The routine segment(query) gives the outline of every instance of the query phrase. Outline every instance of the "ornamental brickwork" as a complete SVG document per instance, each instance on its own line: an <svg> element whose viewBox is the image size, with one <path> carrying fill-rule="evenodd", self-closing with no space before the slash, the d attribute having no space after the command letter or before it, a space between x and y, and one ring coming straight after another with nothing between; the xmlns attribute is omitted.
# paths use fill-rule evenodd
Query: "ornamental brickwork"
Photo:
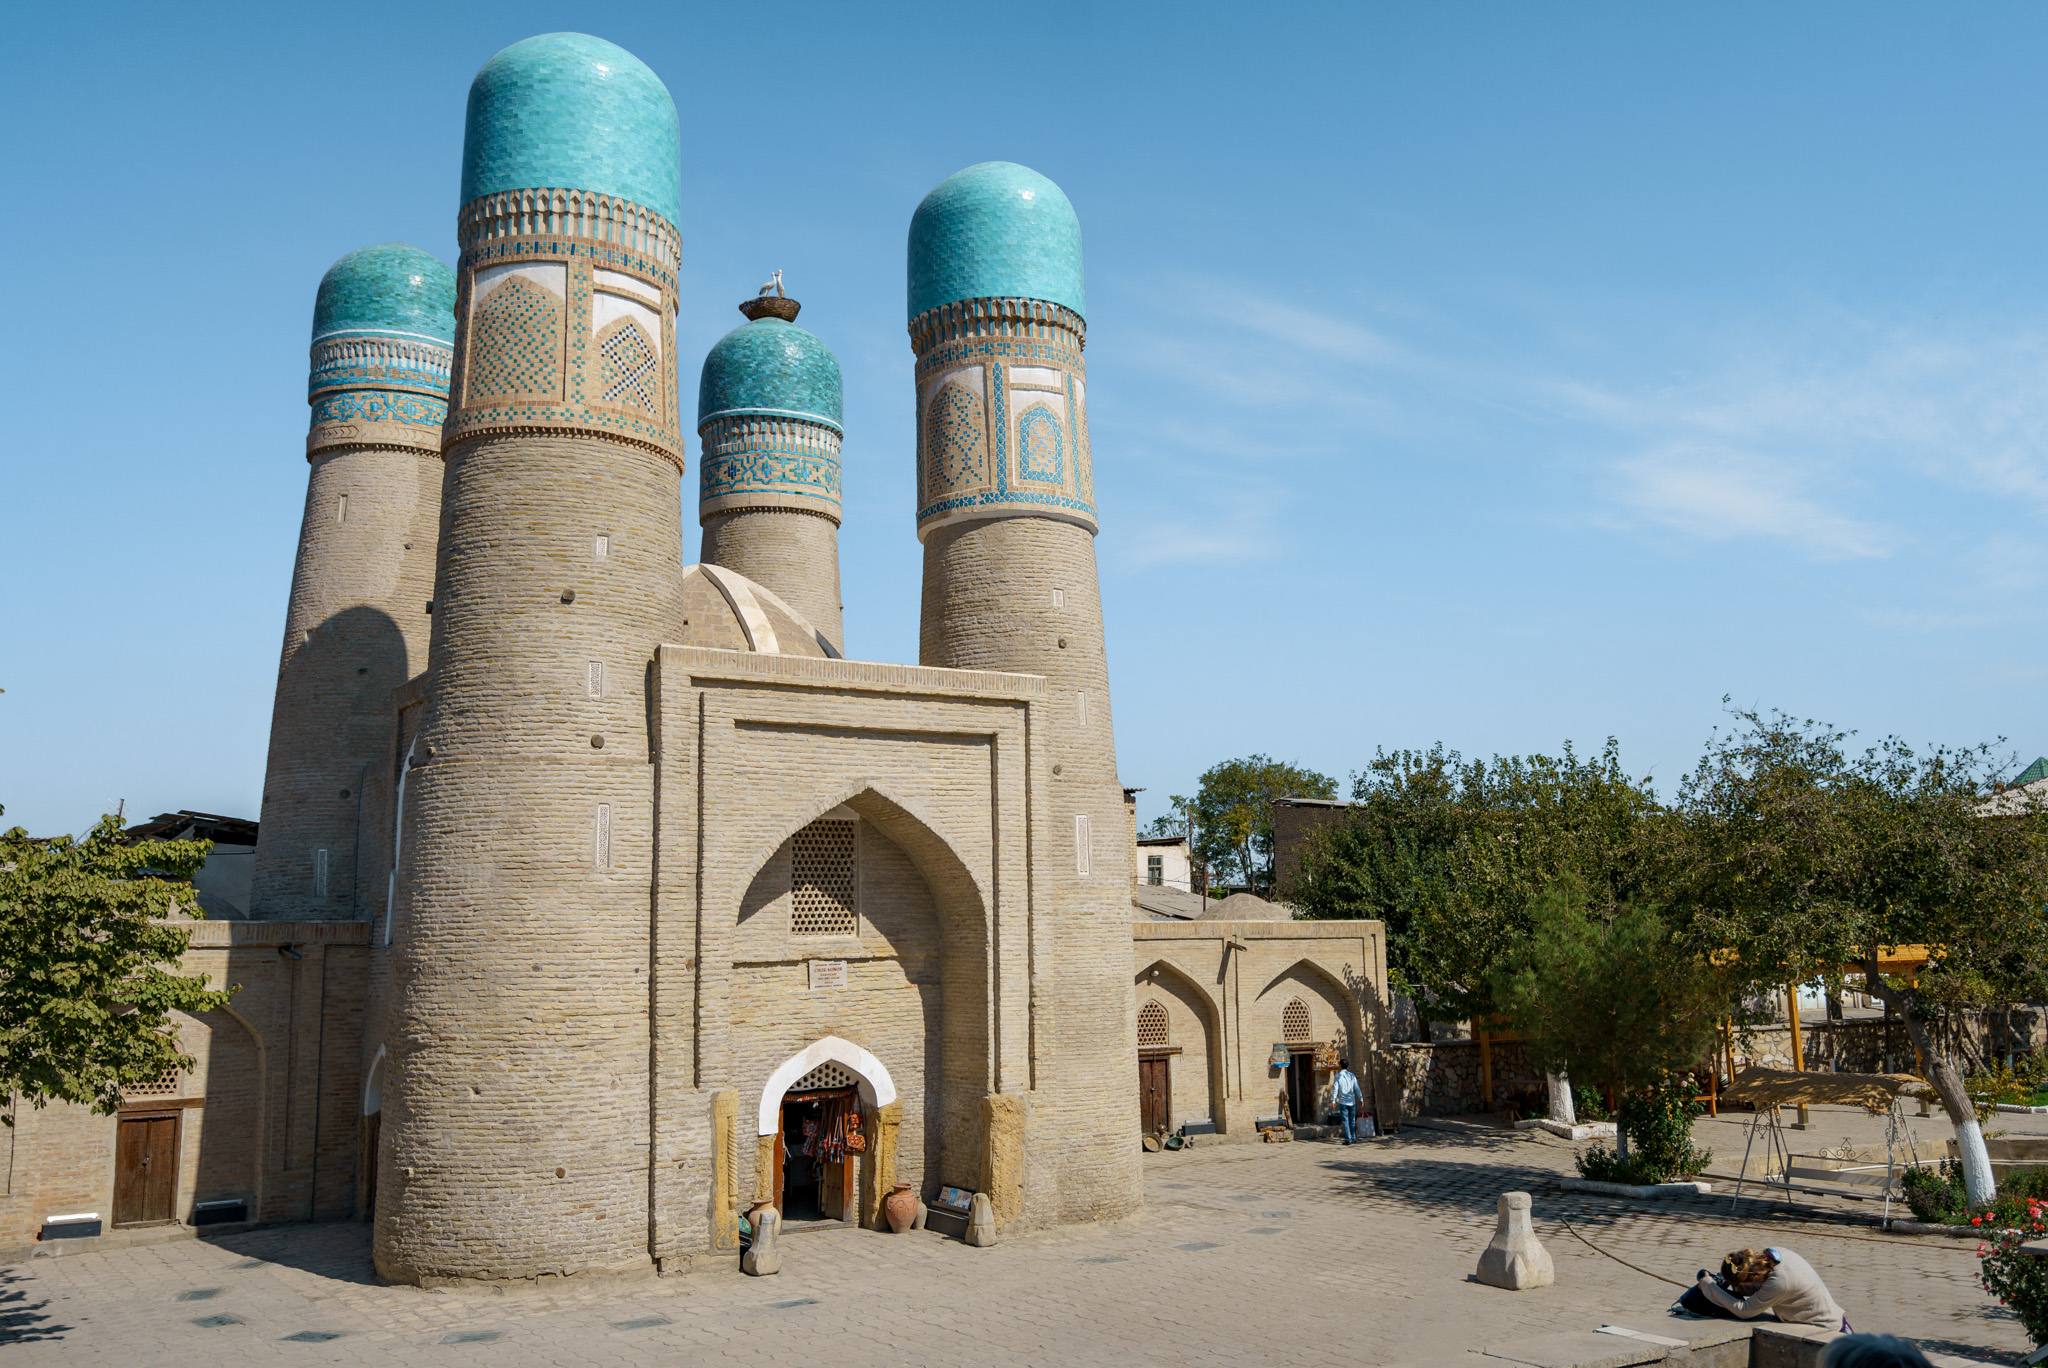
<svg viewBox="0 0 2048 1368"><path fill-rule="evenodd" d="M651 210L613 196L572 189L535 188L487 195L462 208L458 230L458 355L444 440L448 446L490 433L581 433L615 438L656 451L681 468L684 457L677 410L675 343L677 237L674 227Z"/></svg>

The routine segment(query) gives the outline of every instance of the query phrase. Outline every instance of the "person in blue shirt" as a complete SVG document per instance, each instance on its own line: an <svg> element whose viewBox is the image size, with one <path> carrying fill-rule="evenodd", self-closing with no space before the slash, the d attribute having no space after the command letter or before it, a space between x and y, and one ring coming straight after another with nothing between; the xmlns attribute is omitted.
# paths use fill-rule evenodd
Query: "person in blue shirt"
<svg viewBox="0 0 2048 1368"><path fill-rule="evenodd" d="M1340 1060L1339 1069L1333 1082L1332 1098L1339 1110L1344 1134L1344 1144L1349 1145L1355 1142L1357 1127L1357 1110L1362 1097L1362 1090L1359 1081L1349 1068L1348 1060Z"/></svg>

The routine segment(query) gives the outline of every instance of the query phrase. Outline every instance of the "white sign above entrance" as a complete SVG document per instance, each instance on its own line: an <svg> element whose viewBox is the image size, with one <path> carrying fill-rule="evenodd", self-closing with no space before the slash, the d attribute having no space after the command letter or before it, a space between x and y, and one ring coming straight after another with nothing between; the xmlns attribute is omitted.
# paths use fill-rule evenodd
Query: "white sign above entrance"
<svg viewBox="0 0 2048 1368"><path fill-rule="evenodd" d="M846 988L848 970L847 961L812 960L807 962L809 971L809 985L811 990L837 990Z"/></svg>

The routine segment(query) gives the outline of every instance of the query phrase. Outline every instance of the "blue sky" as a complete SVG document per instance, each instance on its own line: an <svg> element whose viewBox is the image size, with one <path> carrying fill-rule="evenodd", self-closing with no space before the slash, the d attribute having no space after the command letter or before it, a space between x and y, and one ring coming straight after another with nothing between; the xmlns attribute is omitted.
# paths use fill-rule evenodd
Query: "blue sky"
<svg viewBox="0 0 2048 1368"><path fill-rule="evenodd" d="M1025 162L1062 184L1084 223L1102 565L1121 771L1153 815L1212 761L1259 750L1345 776L1385 745L1516 753L1619 736L1626 763L1670 792L1718 721L1722 696L1920 741L2009 740L2021 764L2045 749L2042 516L2048 509L2048 86L2038 78L2048 19L2042 7L1509 5L866 7L660 4L583 25L637 53L671 86L683 119L684 358L741 321L733 306L777 267L846 370L845 630L855 657L914 660L920 549L913 535L911 359L903 329L903 235L919 197L952 170L987 158ZM36 833L80 828L105 806L257 814L277 652L304 489L306 335L317 278L344 251L398 238L452 259L463 104L475 68L507 43L565 25L559 5L29 7L11 17L0 77L11 199L0 288L0 587L0 804Z"/></svg>

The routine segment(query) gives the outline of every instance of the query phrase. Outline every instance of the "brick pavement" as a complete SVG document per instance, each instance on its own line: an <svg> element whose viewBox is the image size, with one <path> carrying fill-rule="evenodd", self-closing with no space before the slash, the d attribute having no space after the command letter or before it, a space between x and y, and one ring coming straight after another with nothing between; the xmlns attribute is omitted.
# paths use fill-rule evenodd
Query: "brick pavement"
<svg viewBox="0 0 2048 1368"><path fill-rule="evenodd" d="M432 1292L377 1284L369 1268L367 1227L351 1223L280 1227L221 1238L35 1259L0 1272L0 1343L14 1364L349 1364L401 1357L410 1364L660 1364L711 1356L744 1362L829 1358L836 1368L874 1364L1322 1364L1486 1365L1474 1350L1527 1335L1617 1323L1663 1333L1673 1288L1571 1239L1560 1219L1621 1259L1679 1280L1738 1244L1786 1243L1812 1258L1860 1328L1893 1330L1949 1352L2014 1360L2025 1336L1977 1287L1968 1243L1884 1236L1840 1213L1773 1214L1750 1203L1731 1221L1725 1199L1661 1208L1544 1191L1569 1166L1573 1147L1548 1138L1468 1128L1411 1131L1352 1150L1325 1144L1226 1146L1146 1156L1147 1206L1122 1221L1029 1234L981 1251L935 1236L836 1230L788 1236L782 1276L748 1280L727 1263L660 1280L543 1286L506 1293ZM1537 1225L1558 1266L1557 1287L1514 1295L1466 1281L1491 1230L1494 1196L1516 1186L1535 1192Z"/></svg>

